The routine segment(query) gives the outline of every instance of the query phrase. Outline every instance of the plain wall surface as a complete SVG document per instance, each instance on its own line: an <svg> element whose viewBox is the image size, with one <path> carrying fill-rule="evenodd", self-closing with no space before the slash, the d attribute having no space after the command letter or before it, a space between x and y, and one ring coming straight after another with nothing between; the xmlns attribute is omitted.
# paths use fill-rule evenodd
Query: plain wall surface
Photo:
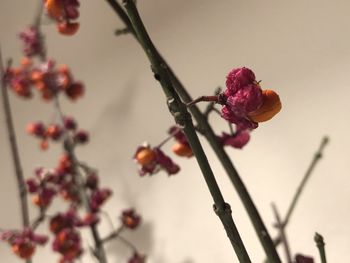
<svg viewBox="0 0 350 263"><path fill-rule="evenodd" d="M324 134L329 135L331 140L320 163L316 169L291 219L287 232L293 254L300 253L313 256L319 261L313 237L316 230L325 237L328 262L347 262L350 248L350 188L349 167L350 145L349 133L350 63L350 2L343 0L276 1L272 0L227 1L179 0L138 0L138 6L143 20L154 42L193 97L212 94L218 85L224 87L226 74L234 67L246 66L254 71L263 88L276 90L282 99L283 109L275 118L252 132L249 144L242 150L226 148L254 200L272 236L276 236L270 204L274 201L284 215L294 193ZM78 157L100 171L101 185L111 187L115 194L104 207L117 226L120 211L133 205L142 215L144 221L140 228L125 234L147 255L151 263L187 263L238 262L220 222L212 210L212 201L195 159L180 159L170 154L183 170L178 175L169 177L163 172L151 177L139 177L132 156L137 146L145 140L156 146L166 135L166 131L173 123L173 117L168 112L162 91L151 73L149 63L141 48L131 35L115 36L113 31L124 26L106 1L81 1L80 31L73 37L65 37L58 34L54 25L45 18L43 28L48 47L48 57L53 58L60 64L69 64L76 79L86 83L86 95L75 103L61 97L64 112L76 118L80 127L90 131L91 142L78 150ZM49 168L55 165L61 150L59 144L52 144L46 153L38 150L39 141L25 133L25 124L37 120L50 121L54 115L52 104L41 101L38 96L30 100L23 100L10 93L23 168L26 177L32 176L34 167L43 166ZM21 55L21 46L16 34L32 21L37 1L1 0L0 5L0 43L4 58L12 57L16 65ZM0 228L15 228L20 227L19 204L2 109L0 113L0 205L1 211ZM234 218L253 262L262 262L264 255L245 210L220 164L206 142L202 140L220 186L227 202L231 204ZM118 240L107 246L110 262L125 262L131 252ZM33 262L57 262L59 257L47 248L38 248ZM7 244L0 243L1 262L11 263L23 262L13 255ZM226 122L214 114L210 119L217 133L227 129ZM48 211L51 215L67 204L58 202ZM108 234L109 224L103 223L100 230L103 235ZM89 233L86 229L85 244L92 244ZM82 262L94 262L87 252ZM45 234L48 224L43 224L38 231ZM31 205L31 218L37 214L36 209ZM163 149L170 152L171 143Z"/></svg>

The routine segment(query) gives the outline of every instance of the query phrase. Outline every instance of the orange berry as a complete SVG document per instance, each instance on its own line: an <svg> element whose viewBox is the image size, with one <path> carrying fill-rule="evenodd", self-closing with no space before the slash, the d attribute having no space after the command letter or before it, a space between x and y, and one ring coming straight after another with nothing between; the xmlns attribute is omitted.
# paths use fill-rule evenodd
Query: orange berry
<svg viewBox="0 0 350 263"><path fill-rule="evenodd" d="M46 0L45 5L45 7L48 13L48 15L55 19L59 20L63 14L63 7L60 0Z"/></svg>
<svg viewBox="0 0 350 263"><path fill-rule="evenodd" d="M189 157L193 156L193 153L191 147L187 144L185 144L178 142L173 145L172 150L176 155L183 157Z"/></svg>
<svg viewBox="0 0 350 263"><path fill-rule="evenodd" d="M42 198L39 194L37 194L33 196L32 199L33 204L37 205L39 207L45 207L51 202L48 200L46 200Z"/></svg>
<svg viewBox="0 0 350 263"><path fill-rule="evenodd" d="M80 198L79 193L77 188L71 187L72 188L63 189L59 192L62 198L66 201L73 201L78 202Z"/></svg>
<svg viewBox="0 0 350 263"><path fill-rule="evenodd" d="M57 24L57 28L59 32L60 33L64 35L68 35L69 36L73 35L78 31L80 24L77 22L71 23L73 22L68 22L64 21L66 22L61 22Z"/></svg>
<svg viewBox="0 0 350 263"><path fill-rule="evenodd" d="M49 145L49 144L48 140L44 139L46 140L42 140L40 144L40 149L44 151L48 149Z"/></svg>
<svg viewBox="0 0 350 263"><path fill-rule="evenodd" d="M31 258L31 257L35 251L35 247L34 244L27 242L26 243L14 244L12 245L12 249L13 253L14 253L18 256L23 259L27 259Z"/></svg>
<svg viewBox="0 0 350 263"><path fill-rule="evenodd" d="M273 117L281 110L282 106L280 99L278 94L272 90L264 90L262 91L263 95L263 103L261 107L255 111L250 113L249 112L249 117L252 121L257 122L264 122L269 120Z"/></svg>
<svg viewBox="0 0 350 263"><path fill-rule="evenodd" d="M48 126L46 130L46 135L50 138L54 140L59 140L61 137L63 133L63 129L61 128L62 127L56 124L51 124L53 125Z"/></svg>
<svg viewBox="0 0 350 263"><path fill-rule="evenodd" d="M35 82L41 82L43 81L44 73L43 73L38 70L33 70L31 73L31 80Z"/></svg>
<svg viewBox="0 0 350 263"><path fill-rule="evenodd" d="M146 148L137 153L135 158L138 163L142 165L146 165L150 163L155 160L156 155L152 149Z"/></svg>
<svg viewBox="0 0 350 263"><path fill-rule="evenodd" d="M20 62L23 67L28 67L32 65L32 60L31 62L30 58L26 57L24 57L20 60L22 61Z"/></svg>
<svg viewBox="0 0 350 263"><path fill-rule="evenodd" d="M14 91L14 92L21 96L26 97L31 97L31 93L30 89L26 86L21 84L22 83L14 83L13 82L12 87Z"/></svg>
<svg viewBox="0 0 350 263"><path fill-rule="evenodd" d="M58 68L58 71L63 74L70 74L70 70L68 66L64 64L62 66L61 64Z"/></svg>

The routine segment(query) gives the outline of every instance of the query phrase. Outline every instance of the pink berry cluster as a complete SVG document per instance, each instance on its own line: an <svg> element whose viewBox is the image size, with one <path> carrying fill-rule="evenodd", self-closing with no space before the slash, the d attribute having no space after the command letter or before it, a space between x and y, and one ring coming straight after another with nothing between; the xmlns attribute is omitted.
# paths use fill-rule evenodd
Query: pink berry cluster
<svg viewBox="0 0 350 263"><path fill-rule="evenodd" d="M73 205L68 211L64 213L60 212L55 214L50 220L49 225L50 230L54 237L52 244L52 247L54 251L59 253L61 256L60 262L64 263L72 262L76 259L81 256L83 252L81 236L78 230L81 227L94 225L99 222L99 218L96 214L88 213L82 218L78 216L76 208Z"/></svg>
<svg viewBox="0 0 350 263"><path fill-rule="evenodd" d="M29 58L32 57L39 56L37 57L44 58L45 56L45 49L43 45L42 36L40 32L37 27L33 26L29 26L21 32L20 32L19 36L22 41L23 45L23 52L25 56Z"/></svg>
<svg viewBox="0 0 350 263"><path fill-rule="evenodd" d="M231 123L237 124L237 131L248 130L254 129L258 127L258 123L266 121L270 119L281 110L281 103L278 95L273 90L262 90L258 81L257 83L254 72L246 67L233 69L227 76L226 83L226 88L222 94L220 94L220 103L224 105L221 111L222 117Z"/></svg>
<svg viewBox="0 0 350 263"><path fill-rule="evenodd" d="M4 76L5 84L18 96L24 98L32 98L35 89L46 102L57 100L55 106L57 120L49 124L39 121L29 123L26 128L27 133L39 139L41 148L46 150L50 142L60 142L65 152L59 157L58 163L54 168L48 169L40 168L36 169L34 175L25 180L26 190L33 202L38 208L40 217L22 230L0 230L0 238L11 245L13 252L21 258L26 260L31 258L35 252L36 245L43 245L48 241L48 237L34 234L34 230L48 218L46 211L54 209L52 204L58 199L64 200L67 206L61 211L57 211L50 215L48 222L50 231L52 235L52 250L60 255L59 263L72 263L77 261L84 252L81 235L81 227L87 227L94 229L102 221L101 212L102 207L112 195L111 189L100 186L100 180L96 170L79 161L75 153L75 146L89 142L89 133L78 128L77 121L71 117L64 116L58 104L59 94L64 93L69 100L75 101L84 94L84 85L79 81L75 80L68 66L64 65L57 66L53 59L46 60L46 51L39 25L27 27L19 36L23 43L23 52L25 56L22 60L19 67L13 67L9 63ZM44 7L48 16L56 21L59 32L66 35L72 35L79 29L79 23L75 21L79 16L79 0L43 0ZM133 208L123 210L120 216L120 229L135 229L141 224L141 217ZM146 257L141 254L132 246L133 253L128 262L140 263L145 261ZM163 156L163 164L167 162ZM36 62L36 57L40 62ZM125 243L130 246L130 242Z"/></svg>
<svg viewBox="0 0 350 263"><path fill-rule="evenodd" d="M246 130L242 130L244 131L237 131L233 134L225 133L227 132L222 132L222 135L217 137L219 142L224 146L230 146L237 149L241 149L248 143L250 139L250 135L248 131Z"/></svg>
<svg viewBox="0 0 350 263"><path fill-rule="evenodd" d="M77 130L78 126L76 121L71 117L63 117L63 124L51 124L46 126L45 124L39 121L35 122L29 123L26 128L27 133L36 137L40 139L41 143L40 144L41 149L46 150L48 147L49 140L56 142L61 141L66 132L73 140L74 145L83 144L87 143L89 140L89 133L84 130Z"/></svg>
<svg viewBox="0 0 350 263"><path fill-rule="evenodd" d="M44 0L44 4L47 15L51 18L56 22L59 33L66 35L74 35L78 31L80 24L74 21L79 18L79 12L78 7L79 9L80 4L78 0Z"/></svg>
<svg viewBox="0 0 350 263"><path fill-rule="evenodd" d="M124 227L131 229L135 229L140 225L141 221L141 216L137 214L133 208L128 208L130 209L124 209L126 210L122 211L121 218L121 222Z"/></svg>
<svg viewBox="0 0 350 263"><path fill-rule="evenodd" d="M186 137L181 128L175 126L171 126L168 131L169 136L159 145L155 147L151 147L150 144L146 143L137 147L136 151L133 157L134 161L138 164L139 168L138 173L139 171L140 176L151 175L155 174L161 170L165 171L168 175L172 175L177 174L180 170L180 166L173 161L169 156L164 153L161 149L162 146L171 139L175 139L175 144L173 144L172 149L173 153L181 157L185 157L189 158L193 156L192 150Z"/></svg>
<svg viewBox="0 0 350 263"><path fill-rule="evenodd" d="M6 73L6 80L13 91L18 95L25 98L32 98L32 89L36 89L40 94L43 99L49 101L60 92L64 93L70 99L74 101L81 97L84 92L84 85L79 81L75 81L69 68L65 65L61 65L56 68L56 64L54 60L49 60L38 65L39 66L34 66L32 61L26 57L21 62L21 66L16 68L9 68Z"/></svg>
<svg viewBox="0 0 350 263"><path fill-rule="evenodd" d="M15 230L11 230L3 231L0 235L0 239L8 243L12 247L12 251L20 258L25 260L31 258L34 253L36 249L36 245L43 245L47 243L48 237L44 235L39 235L34 233L31 229L28 228L20 231Z"/></svg>
<svg viewBox="0 0 350 263"><path fill-rule="evenodd" d="M161 170L166 171L168 175L173 175L179 172L181 168L177 164L173 162L171 158L168 156L158 147L151 148L150 144L145 144L138 147L134 156L134 160L140 165L139 172L140 176L144 176L148 174L152 175L156 173Z"/></svg>

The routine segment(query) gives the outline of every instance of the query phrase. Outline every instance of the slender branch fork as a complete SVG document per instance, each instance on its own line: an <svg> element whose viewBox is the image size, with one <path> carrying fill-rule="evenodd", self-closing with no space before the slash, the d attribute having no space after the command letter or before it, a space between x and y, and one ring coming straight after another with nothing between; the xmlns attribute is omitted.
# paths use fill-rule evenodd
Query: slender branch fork
<svg viewBox="0 0 350 263"><path fill-rule="evenodd" d="M273 242L261 217L248 191L233 164L223 147L219 142L205 115L201 113L199 109L195 104L188 108L198 123L198 128L204 135L213 149L235 188L244 206L253 225L259 239L263 247L267 257L271 263L281 263ZM158 51L155 49L154 51L166 69L171 82L181 98L186 103L193 101L193 100L183 85ZM138 42L140 41L131 24L131 22L126 13L119 3L115 0L106 0L106 1L129 29Z"/></svg>
<svg viewBox="0 0 350 263"><path fill-rule="evenodd" d="M329 140L329 138L325 136L326 137L323 137L321 142L319 148L314 155L314 157L311 162L299 186L298 187L296 192L293 198L283 223L284 227L288 223L297 203L301 195L301 194L305 187L308 181L318 162L321 160L324 148L328 144Z"/></svg>
<svg viewBox="0 0 350 263"><path fill-rule="evenodd" d="M7 88L5 77L5 71L3 63L2 55L0 49L0 70L2 101L6 122L6 126L9 138L10 145L13 163L15 171L15 174L17 182L17 186L19 193L19 197L21 209L22 225L24 227L28 227L30 226L28 205L27 200L27 195L24 177L23 172L21 165L20 159L16 137L9 98ZM31 259L27 259L26 262L31 263Z"/></svg>
<svg viewBox="0 0 350 263"><path fill-rule="evenodd" d="M283 228L286 228L295 209L296 205L298 202L302 193L303 192L308 181L309 181L312 174L315 169L315 168L318 163L322 158L324 149L329 142L329 138L325 135L322 139L318 149L315 153L313 158L302 179L293 197L288 209L285 217L282 223ZM281 242L282 240L280 234L274 241L275 245L278 246Z"/></svg>
<svg viewBox="0 0 350 263"><path fill-rule="evenodd" d="M272 207L274 214L276 222L276 225L279 231L279 235L280 235L285 252L286 258L286 262L288 263L292 263L292 259L290 250L287 238L283 224L281 220L279 212L275 204L273 203L272 202Z"/></svg>
<svg viewBox="0 0 350 263"><path fill-rule="evenodd" d="M237 229L232 218L230 206L225 202L214 176L206 156L200 143L193 125L190 115L187 110L186 105L182 103L178 95L175 91L169 78L166 66L160 58L143 24L135 5L134 1L130 0L130 1L127 0L123 2L134 30L143 48L151 63L154 72L163 89L167 99L169 109L175 120L183 129L189 141L191 147L199 165L215 204L214 207L215 211L221 220L228 236L240 262L251 262L247 252L244 246Z"/></svg>

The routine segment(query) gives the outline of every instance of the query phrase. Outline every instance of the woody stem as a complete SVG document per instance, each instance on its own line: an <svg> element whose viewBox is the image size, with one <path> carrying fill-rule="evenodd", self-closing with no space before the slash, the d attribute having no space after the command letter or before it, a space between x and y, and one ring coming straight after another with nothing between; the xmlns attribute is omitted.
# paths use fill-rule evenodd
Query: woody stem
<svg viewBox="0 0 350 263"><path fill-rule="evenodd" d="M196 105L192 105L189 109L198 123L198 129L202 132L213 149L235 188L247 212L270 263L279 263L281 262L271 238L263 221L245 185L229 157L223 147L218 140L217 137L209 123L206 116L202 113ZM177 77L171 68L155 47L154 50L163 65L166 67L169 78L176 91L185 103L189 103L193 100L184 86ZM129 29L132 34L140 44L142 44L131 23L131 21L126 13L119 3L115 0L106 0L111 7Z"/></svg>
<svg viewBox="0 0 350 263"><path fill-rule="evenodd" d="M3 111L4 111L7 131L9 139L12 157L13 164L15 172L15 176L17 181L17 186L19 193L19 197L21 209L22 227L28 227L30 226L28 205L27 200L27 195L24 177L20 159L18 147L15 130L13 122L11 107L8 94L7 85L5 77L5 71L3 63L2 55L0 49L0 83L1 87ZM26 262L31 263L31 259L27 259Z"/></svg>
<svg viewBox="0 0 350 263"><path fill-rule="evenodd" d="M137 9L133 0L125 0L124 5L126 9L133 29L151 63L153 71L157 76L167 100L169 110L178 124L182 127L187 138L201 170L210 192L214 201L214 210L222 222L233 247L240 262L250 263L251 262L234 222L231 214L232 212L229 205L225 202L203 149L199 140L192 122L191 116L187 110L186 105L181 101L170 80L166 66L162 61L151 40L144 26Z"/></svg>

